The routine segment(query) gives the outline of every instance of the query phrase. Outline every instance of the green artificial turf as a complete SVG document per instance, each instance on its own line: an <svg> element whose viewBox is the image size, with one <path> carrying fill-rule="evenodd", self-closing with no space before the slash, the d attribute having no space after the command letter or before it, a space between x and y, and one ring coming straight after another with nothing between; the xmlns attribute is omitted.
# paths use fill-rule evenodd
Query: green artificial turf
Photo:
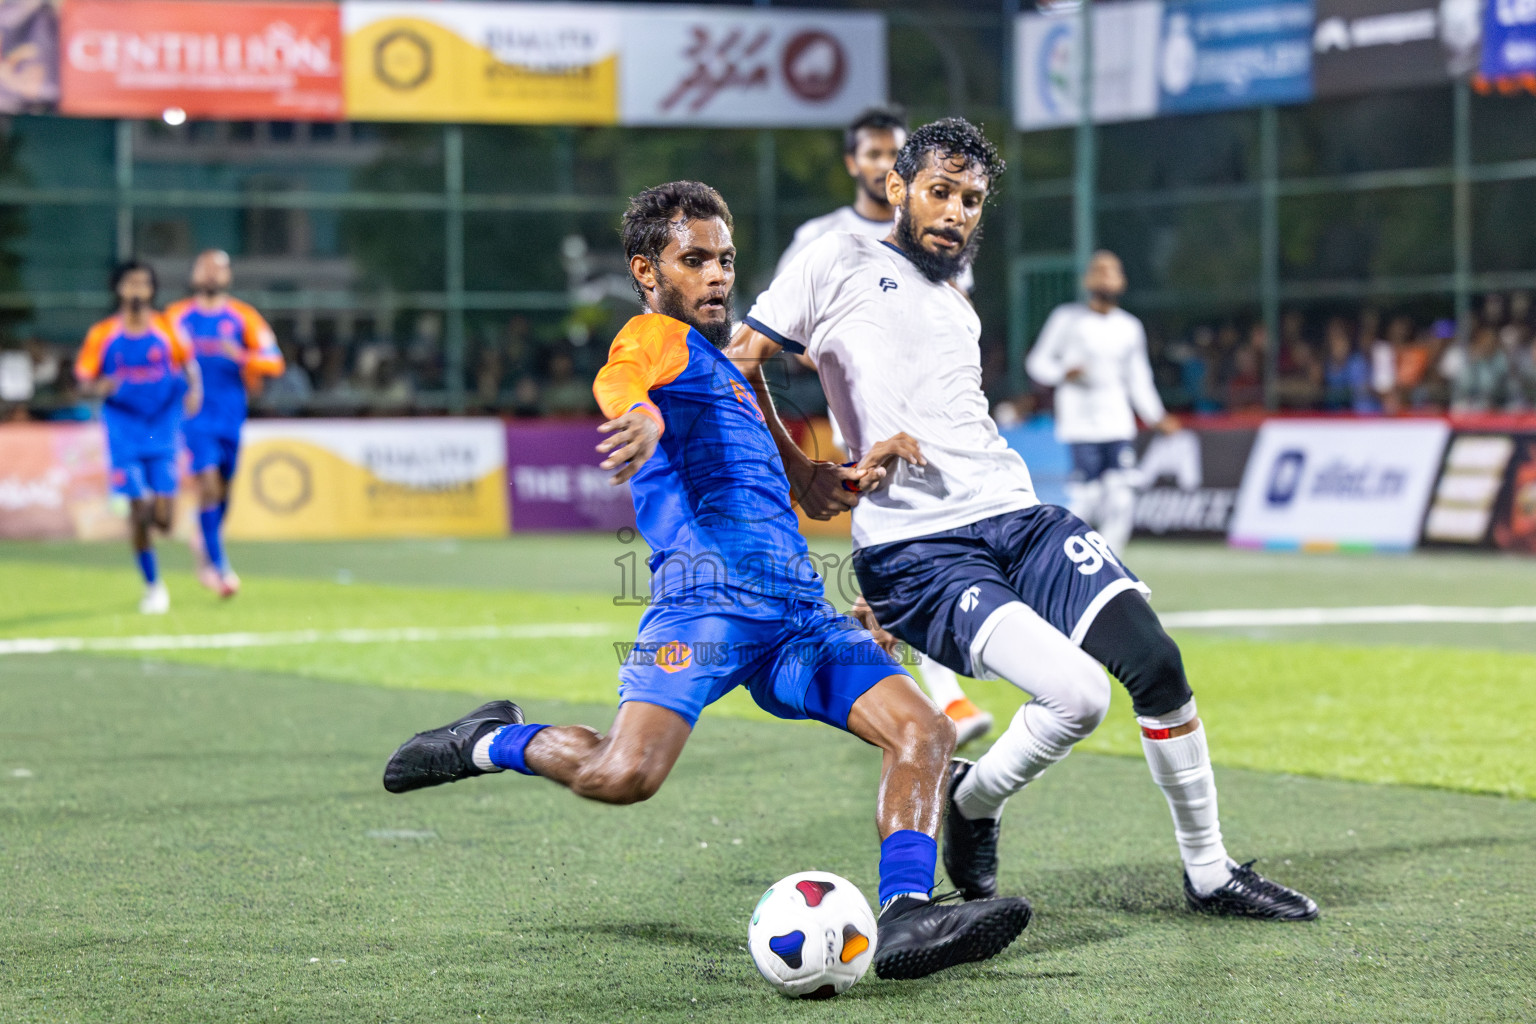
<svg viewBox="0 0 1536 1024"><path fill-rule="evenodd" d="M872 750L827 728L706 717L661 795L641 807L609 808L581 802L542 780L502 776L396 797L379 787L382 760L408 733L463 712L472 697L329 683L299 676L80 655L51 655L6 663L0 761L0 1021L967 1021L1516 1021L1536 1018L1531 902L1536 896L1536 803L1493 797L1230 770L1222 773L1223 821L1233 853L1317 896L1325 915L1315 924L1287 925L1195 918L1182 910L1167 810L1138 760L1077 753L1046 776L1006 814L1002 886L1033 898L1038 917L1018 943L994 961L903 984L867 979L840 999L817 1005L783 1000L759 980L743 947L747 916L762 888L788 872L816 867L843 873L872 894L877 854L871 808L879 761ZM533 701L534 716L604 724L607 708Z"/></svg>

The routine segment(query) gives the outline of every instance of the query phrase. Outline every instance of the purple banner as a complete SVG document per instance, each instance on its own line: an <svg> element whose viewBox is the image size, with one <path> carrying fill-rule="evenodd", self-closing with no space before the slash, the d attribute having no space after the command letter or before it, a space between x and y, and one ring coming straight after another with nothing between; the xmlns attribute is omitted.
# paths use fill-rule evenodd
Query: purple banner
<svg viewBox="0 0 1536 1024"><path fill-rule="evenodd" d="M555 422L508 422L507 427L507 474L511 527L514 532L551 531L611 531L635 525L629 485L614 487L609 482L610 473L599 468L600 458L594 448L603 437L596 431L597 420Z"/></svg>

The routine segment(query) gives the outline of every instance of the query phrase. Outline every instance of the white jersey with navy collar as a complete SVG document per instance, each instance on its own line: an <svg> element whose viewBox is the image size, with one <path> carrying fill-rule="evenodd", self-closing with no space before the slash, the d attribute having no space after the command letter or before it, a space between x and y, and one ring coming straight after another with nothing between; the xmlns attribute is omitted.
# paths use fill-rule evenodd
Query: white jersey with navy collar
<svg viewBox="0 0 1536 1024"><path fill-rule="evenodd" d="M993 516L1039 504L1025 462L999 435L981 386L980 321L967 298L952 284L930 282L899 250L884 242L845 232L819 238L791 261L755 303L744 322L792 351L804 351L816 365L831 411L842 428L852 459L860 459L873 444L904 431L917 440L929 465L921 467L895 462L884 484L862 498L853 513L853 539L857 548L930 535Z"/></svg>

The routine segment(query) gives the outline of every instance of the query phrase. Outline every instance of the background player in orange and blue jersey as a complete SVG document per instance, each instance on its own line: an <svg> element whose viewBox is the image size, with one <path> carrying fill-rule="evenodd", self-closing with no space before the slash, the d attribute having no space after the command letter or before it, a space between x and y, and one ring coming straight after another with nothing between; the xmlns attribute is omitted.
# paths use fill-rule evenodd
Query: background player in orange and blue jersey
<svg viewBox="0 0 1536 1024"><path fill-rule="evenodd" d="M193 296L170 305L165 314L175 330L193 346L205 390L202 409L183 423L183 434L199 489L199 520L202 562L198 575L204 585L228 598L238 591L239 581L229 565L222 541L222 527L227 508L229 486L238 461L241 428L247 416L249 394L257 393L264 377L281 375L285 364L269 324L253 307L227 294L232 280L229 255L220 249L202 252L194 262L191 278Z"/></svg>
<svg viewBox="0 0 1536 1024"><path fill-rule="evenodd" d="M716 190L696 182L676 182L641 192L624 215L623 238L637 290L647 311L623 327L594 386L609 437L597 447L616 484L630 480L639 528L653 550L651 602L621 671L618 714L605 737L589 727L525 723L518 705L494 700L450 724L418 734L399 748L385 767L385 788L399 793L505 769L555 780L580 796L618 805L645 800L663 785L703 708L739 686L776 718L817 720L852 733L884 751L877 801L881 908L873 967L882 978L911 978L997 954L1026 927L1031 909L1021 897L954 904L929 901L936 864L936 836L955 728L862 628L830 607L801 536L782 462L752 386L721 349L728 342L735 257L729 210ZM865 482L885 469L873 466L832 475Z"/></svg>
<svg viewBox="0 0 1536 1024"><path fill-rule="evenodd" d="M146 614L162 614L169 609L169 594L158 573L153 544L153 529L169 532L177 483L175 466L182 415L195 413L201 398L200 375L190 349L153 307L157 281L151 267L137 262L128 262L116 267L110 282L118 302L117 313L91 327L75 363L75 373L87 393L104 398L102 416L107 436L111 486L130 501L132 543L147 588L139 608Z"/></svg>

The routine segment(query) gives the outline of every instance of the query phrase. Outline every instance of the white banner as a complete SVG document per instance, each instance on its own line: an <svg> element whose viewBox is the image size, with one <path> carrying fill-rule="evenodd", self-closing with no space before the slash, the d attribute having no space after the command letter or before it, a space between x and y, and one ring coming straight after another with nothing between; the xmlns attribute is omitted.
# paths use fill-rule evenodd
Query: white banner
<svg viewBox="0 0 1536 1024"><path fill-rule="evenodd" d="M1349 548L1407 550L1415 547L1450 430L1446 422L1423 420L1359 422L1271 420L1263 424L1245 470L1229 539L1234 546L1288 549L1326 549Z"/></svg>
<svg viewBox="0 0 1536 1024"><path fill-rule="evenodd" d="M887 77L885 23L882 15L783 9L760 10L696 6L639 6L625 15L621 55L620 122L629 125L840 127L854 119L863 109L886 101Z"/></svg>
<svg viewBox="0 0 1536 1024"><path fill-rule="evenodd" d="M1155 117L1158 105L1157 60L1163 8L1161 0L1130 0L1094 6L1094 108L1096 121L1102 123ZM1077 12L1070 11L1051 14L1031 13L1018 16L1015 33L1014 107L1016 126L1026 130L1073 124L1079 120L1080 67Z"/></svg>

